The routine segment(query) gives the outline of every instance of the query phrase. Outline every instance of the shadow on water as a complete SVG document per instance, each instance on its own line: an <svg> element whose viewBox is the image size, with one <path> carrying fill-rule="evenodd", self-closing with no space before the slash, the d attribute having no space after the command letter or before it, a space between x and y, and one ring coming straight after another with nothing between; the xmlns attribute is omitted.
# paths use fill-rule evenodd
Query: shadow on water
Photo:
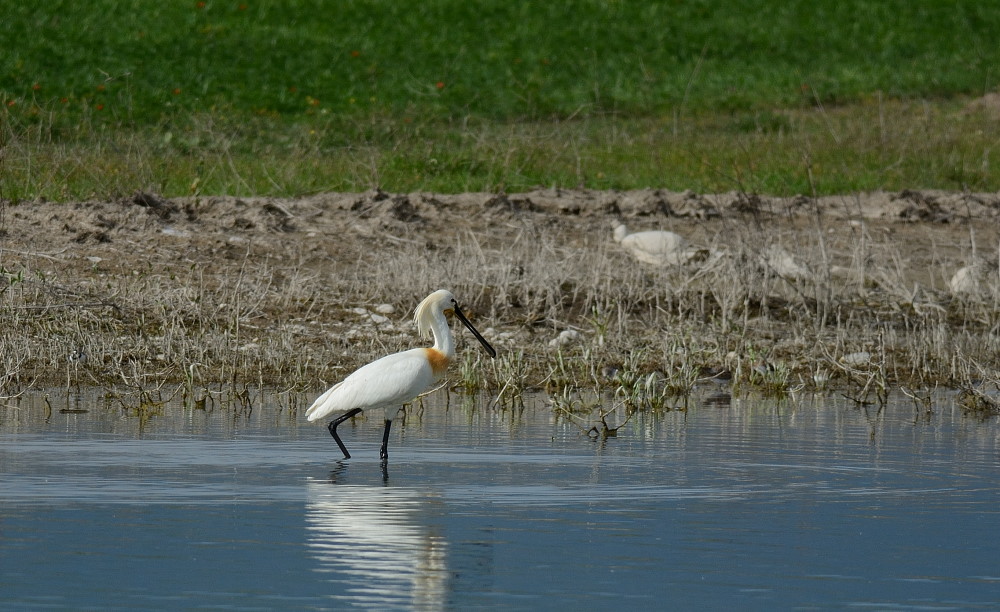
<svg viewBox="0 0 1000 612"><path fill-rule="evenodd" d="M295 412L264 401L253 411L201 410L169 405L140 418L84 396L68 403L80 412L49 411L39 396L0 408L0 589L12 609L100 607L108 603L107 576L116 575L114 598L120 607L211 607L275 609L606 608L670 605L682 608L772 607L1000 607L1000 575L994 568L997 549L989 535L1000 517L1000 433L997 423L966 418L949 396L941 396L931 411L916 411L903 399L882 409L858 407L828 398L759 402L708 395L685 411L637 414L614 438L593 441L535 397L517 414L489 407L489 398L457 408L426 402L426 409L401 420L387 468L378 460L382 424L359 418L345 424L355 457L345 461L323 427L305 423Z"/></svg>

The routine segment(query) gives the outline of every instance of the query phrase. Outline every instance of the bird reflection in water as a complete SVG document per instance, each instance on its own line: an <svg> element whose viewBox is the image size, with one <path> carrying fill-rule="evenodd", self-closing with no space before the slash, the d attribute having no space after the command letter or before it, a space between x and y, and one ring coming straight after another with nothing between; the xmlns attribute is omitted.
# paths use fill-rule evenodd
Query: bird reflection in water
<svg viewBox="0 0 1000 612"><path fill-rule="evenodd" d="M361 607L421 609L441 609L445 604L448 586L447 545L444 538L420 520L433 503L433 498L414 489L379 486L343 484L343 474L335 469L329 481L310 479L306 482L307 492L306 522L308 547L319 563L318 572L335 574L331 581L343 586L330 594L335 598Z"/></svg>

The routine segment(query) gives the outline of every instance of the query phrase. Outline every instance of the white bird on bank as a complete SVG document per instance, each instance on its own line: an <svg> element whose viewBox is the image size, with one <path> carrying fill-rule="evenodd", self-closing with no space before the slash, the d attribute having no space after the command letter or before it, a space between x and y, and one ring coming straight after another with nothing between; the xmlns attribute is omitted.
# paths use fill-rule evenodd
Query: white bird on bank
<svg viewBox="0 0 1000 612"><path fill-rule="evenodd" d="M659 266L684 264L695 255L687 250L687 241L681 236L673 232L665 231L646 231L629 234L625 225L615 223L613 231L614 240L618 242L638 260L645 263Z"/></svg>
<svg viewBox="0 0 1000 612"><path fill-rule="evenodd" d="M338 411L346 411L328 424L328 429L347 459L351 456L335 430L339 424L365 410L383 408L385 421L380 456L383 461L387 461L387 446L392 420L401 406L432 387L444 374L455 353L455 346L446 315L453 313L477 338L491 357L496 357L496 351L475 328L461 311L453 294L446 290L438 290L426 297L415 309L414 319L420 335L425 336L429 330L435 339L432 347L417 348L389 355L363 366L318 397L306 413L307 420L313 422Z"/></svg>

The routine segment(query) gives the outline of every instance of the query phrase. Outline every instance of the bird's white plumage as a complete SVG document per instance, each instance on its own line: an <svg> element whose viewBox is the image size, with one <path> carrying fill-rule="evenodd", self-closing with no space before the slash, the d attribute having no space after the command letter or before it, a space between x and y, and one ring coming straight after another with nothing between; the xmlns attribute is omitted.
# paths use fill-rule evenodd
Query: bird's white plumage
<svg viewBox="0 0 1000 612"><path fill-rule="evenodd" d="M454 296L447 290L438 290L427 297L415 309L414 320L421 335L431 332L435 340L434 347L412 349L383 357L360 368L319 396L305 414L308 421L316 421L333 413L358 408L365 410L384 408L386 420L391 420L400 406L426 391L433 386L454 354L454 341L444 313L454 310L456 304Z"/></svg>
<svg viewBox="0 0 1000 612"><path fill-rule="evenodd" d="M639 261L653 265L676 265L684 263L691 258L691 254L687 251L687 241L681 236L673 232L665 231L646 231L629 234L627 228L621 224L616 224L612 236Z"/></svg>
<svg viewBox="0 0 1000 612"><path fill-rule="evenodd" d="M417 348L389 355L363 366L345 379L322 394L306 412L307 421L316 421L336 412L359 408L366 410L381 408L392 409L393 413L403 404L430 388L437 381L430 363L426 356L427 349ZM393 415L385 417L391 419Z"/></svg>

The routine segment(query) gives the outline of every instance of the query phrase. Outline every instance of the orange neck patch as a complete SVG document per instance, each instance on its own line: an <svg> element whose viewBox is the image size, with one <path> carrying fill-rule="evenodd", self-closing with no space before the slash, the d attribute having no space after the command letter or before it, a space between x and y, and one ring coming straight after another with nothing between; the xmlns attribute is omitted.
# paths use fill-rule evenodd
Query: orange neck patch
<svg viewBox="0 0 1000 612"><path fill-rule="evenodd" d="M434 348L425 348L426 355L435 376L440 376L444 374L447 369L449 361L448 357L440 351Z"/></svg>

